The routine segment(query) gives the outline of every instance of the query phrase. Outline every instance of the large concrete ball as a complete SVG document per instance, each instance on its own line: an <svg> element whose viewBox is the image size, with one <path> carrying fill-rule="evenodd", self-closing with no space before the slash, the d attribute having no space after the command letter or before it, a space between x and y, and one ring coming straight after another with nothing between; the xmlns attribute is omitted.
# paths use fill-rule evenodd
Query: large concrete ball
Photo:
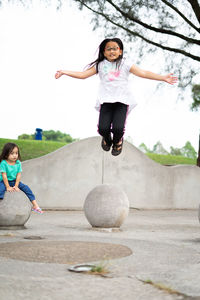
<svg viewBox="0 0 200 300"><path fill-rule="evenodd" d="M123 222L128 215L129 209L129 202L127 197L125 193L118 186L105 184L94 187L94 189L90 191L85 200L84 207L84 212L87 219L90 224L94 227L109 228L120 227Z"/></svg>
<svg viewBox="0 0 200 300"><path fill-rule="evenodd" d="M30 201L25 194L21 191L17 192L6 192L4 198L5 199L0 200L0 229L4 227L7 228L23 228L25 223L26 223L30 216L31 210L31 205Z"/></svg>

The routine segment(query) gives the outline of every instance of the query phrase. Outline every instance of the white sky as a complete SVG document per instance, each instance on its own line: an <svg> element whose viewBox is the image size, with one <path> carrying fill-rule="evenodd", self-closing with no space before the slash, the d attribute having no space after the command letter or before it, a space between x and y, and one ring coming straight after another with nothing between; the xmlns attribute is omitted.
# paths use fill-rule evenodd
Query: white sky
<svg viewBox="0 0 200 300"><path fill-rule="evenodd" d="M11 4L1 7L0 12L0 75L1 119L0 138L16 138L23 133L33 134L37 127L47 130L59 130L69 134L74 138L84 138L97 135L98 112L94 109L99 82L98 75L83 81L64 76L58 80L54 80L54 74L58 69L81 70L90 62L96 59L98 46L104 38L103 28L100 32L93 31L89 16L84 12L79 11L75 5L65 4L59 12L52 6L36 5L28 9L20 5ZM125 136L131 138L134 145L139 146L143 141L150 149L159 140L168 151L170 146L181 148L189 140L197 151L198 148L199 124L199 113L191 112L188 107L192 97L188 92L185 96L185 101L177 101L178 88L162 82L163 88L156 92L156 82L135 77L131 75L131 82L135 98L138 104L128 117ZM159 64L155 56L155 67L150 71L159 72ZM147 69L143 61L140 66ZM134 62L134 56L132 52L133 61Z"/></svg>

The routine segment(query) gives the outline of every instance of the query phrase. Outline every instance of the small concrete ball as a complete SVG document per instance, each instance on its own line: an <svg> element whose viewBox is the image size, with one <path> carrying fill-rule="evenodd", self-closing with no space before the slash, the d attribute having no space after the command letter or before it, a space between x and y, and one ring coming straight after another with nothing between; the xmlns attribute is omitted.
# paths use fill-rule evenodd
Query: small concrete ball
<svg viewBox="0 0 200 300"><path fill-rule="evenodd" d="M6 192L4 198L5 199L0 200L0 228L3 227L10 227L8 226L17 227L23 227L25 223L26 223L30 216L31 210L31 205L30 201L24 193L24 192L20 191L18 192Z"/></svg>
<svg viewBox="0 0 200 300"><path fill-rule="evenodd" d="M129 209L129 203L127 195L117 186L109 184L104 184L97 186L92 190L90 191L85 200L84 207L84 212L87 219L90 224L94 227L109 228L120 227L128 215Z"/></svg>

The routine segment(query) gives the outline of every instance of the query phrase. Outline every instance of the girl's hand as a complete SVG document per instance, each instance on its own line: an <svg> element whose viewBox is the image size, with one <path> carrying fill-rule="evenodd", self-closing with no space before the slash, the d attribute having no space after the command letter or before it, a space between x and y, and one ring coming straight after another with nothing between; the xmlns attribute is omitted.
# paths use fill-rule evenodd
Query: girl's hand
<svg viewBox="0 0 200 300"><path fill-rule="evenodd" d="M16 186L14 186L13 189L14 191L19 192L21 190Z"/></svg>
<svg viewBox="0 0 200 300"><path fill-rule="evenodd" d="M14 188L9 186L8 188L7 186L6 190L9 192L13 192L14 190Z"/></svg>
<svg viewBox="0 0 200 300"><path fill-rule="evenodd" d="M165 75L163 80L168 83L172 85L175 84L178 80L179 79L175 76L173 76L173 73L168 73L170 74Z"/></svg>
<svg viewBox="0 0 200 300"><path fill-rule="evenodd" d="M57 79L59 78L63 75L62 71L57 71L55 75L56 80Z"/></svg>

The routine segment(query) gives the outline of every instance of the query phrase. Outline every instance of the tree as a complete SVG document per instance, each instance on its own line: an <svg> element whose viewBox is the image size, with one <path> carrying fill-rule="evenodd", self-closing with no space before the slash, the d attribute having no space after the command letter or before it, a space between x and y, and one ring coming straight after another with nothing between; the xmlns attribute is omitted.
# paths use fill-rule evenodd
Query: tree
<svg viewBox="0 0 200 300"><path fill-rule="evenodd" d="M193 85L192 90L193 104L192 102L191 109L197 111L200 107L200 84L196 85ZM200 167L200 134L199 136L199 146L197 160L197 166Z"/></svg>
<svg viewBox="0 0 200 300"><path fill-rule="evenodd" d="M199 146L198 153L197 162L197 166L200 167L200 134L199 137Z"/></svg>
<svg viewBox="0 0 200 300"><path fill-rule="evenodd" d="M178 155L186 157L195 159L197 155L197 154L194 148L188 140L185 145L183 146L185 147L180 148L176 148L170 147L170 154L173 155Z"/></svg>
<svg viewBox="0 0 200 300"><path fill-rule="evenodd" d="M135 42L133 48L137 47L139 57L148 52L154 52L160 49L161 53L165 53L169 68L178 74L180 80L179 85L184 87L191 83L194 76L199 73L200 63L200 0L123 0L73 0L78 3L80 9L87 8L92 14L92 20L94 25L94 29L100 27L104 28L105 36L112 36L118 34L128 41ZM54 2L57 9L61 8L65 0L56 0ZM28 5L34 0L13 0L13 2L20 2L24 5ZM48 6L52 2L47 0L43 0ZM0 6L4 1L0 0ZM134 51L136 57L136 51Z"/></svg>
<svg viewBox="0 0 200 300"><path fill-rule="evenodd" d="M168 153L164 148L161 142L159 140L153 147L152 153L160 154L165 155L169 154Z"/></svg>
<svg viewBox="0 0 200 300"><path fill-rule="evenodd" d="M94 29L102 26L105 30L107 36L111 36L118 34L128 41L135 42L134 45L138 46L140 57L148 52L154 52L159 49L166 53L166 57L168 68L173 70L179 77L179 86L184 87L191 83L194 76L199 73L200 63L200 4L198 0L137 0L133 1L129 0L122 1L118 0L74 0L79 3L79 8L82 9L85 7L93 13L93 17Z"/></svg>
<svg viewBox="0 0 200 300"><path fill-rule="evenodd" d="M70 143L77 140L78 139L74 139L68 134L60 132L61 131L47 130L49 131L44 131L42 132L43 140L52 141L56 141ZM35 134L27 135L29 134L23 134L18 136L18 139L23 139L34 140L35 138Z"/></svg>
<svg viewBox="0 0 200 300"><path fill-rule="evenodd" d="M200 107L200 84L195 84L197 85L193 85L192 90L192 92L193 102L191 106L191 110L193 110L197 111Z"/></svg>
<svg viewBox="0 0 200 300"><path fill-rule="evenodd" d="M30 135L26 134L22 134L18 136L18 139L27 140L27 139L30 140L34 140L35 139L35 135L33 134Z"/></svg>
<svg viewBox="0 0 200 300"><path fill-rule="evenodd" d="M118 34L128 41L134 42L138 50L138 58L149 52L161 52L165 59L166 63L166 71L172 71L177 74L179 78L179 87L183 88L192 84L193 78L199 73L200 65L200 2L197 0L137 0L133 1L129 0L122 1L118 0L75 0L79 5L80 9L86 8L93 13L94 30L101 25L106 31L108 37ZM198 110L200 104L199 85L195 85L192 90L193 94L193 102L191 106L191 110ZM199 146L198 157L200 167L200 148Z"/></svg>
<svg viewBox="0 0 200 300"><path fill-rule="evenodd" d="M142 142L139 146L139 148L142 152L147 153L151 153L152 151L143 143Z"/></svg>
<svg viewBox="0 0 200 300"><path fill-rule="evenodd" d="M43 135L45 138L45 140L50 141L58 141L63 142L70 143L76 140L74 139L68 134L60 132L60 131L49 130L47 131L43 131Z"/></svg>
<svg viewBox="0 0 200 300"><path fill-rule="evenodd" d="M180 148L175 148L171 146L170 149L170 154L173 155L178 156L182 156L182 153Z"/></svg>
<svg viewBox="0 0 200 300"><path fill-rule="evenodd" d="M100 27L104 28L105 36L109 37L115 35L122 36L123 40L130 41L134 50L135 60L148 52L155 53L157 50L162 57L163 54L166 61L165 68L166 71L172 71L179 76L179 87L185 87L192 83L194 76L199 74L200 62L200 0L127 0L123 1L117 0L74 0L78 5L80 9L87 8L92 14L92 21L94 25L94 30ZM58 9L60 9L65 0L55 0L53 5ZM28 7L33 0L13 0L13 2L19 2ZM48 0L40 0L50 6L52 2ZM10 2L10 0L0 0L0 7L5 1Z"/></svg>
<svg viewBox="0 0 200 300"><path fill-rule="evenodd" d="M187 141L185 145L181 150L182 155L189 158L193 158L195 159L197 155L196 151L195 150L189 141Z"/></svg>

